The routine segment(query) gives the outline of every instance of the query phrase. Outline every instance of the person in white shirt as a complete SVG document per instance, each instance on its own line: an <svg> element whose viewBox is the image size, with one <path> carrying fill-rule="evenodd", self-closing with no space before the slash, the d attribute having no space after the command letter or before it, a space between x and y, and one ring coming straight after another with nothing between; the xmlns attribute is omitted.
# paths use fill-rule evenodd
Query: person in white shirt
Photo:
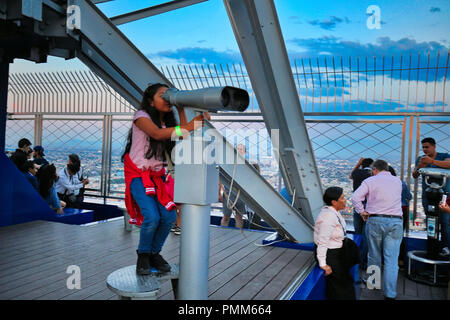
<svg viewBox="0 0 450 320"><path fill-rule="evenodd" d="M346 200L343 193L343 189L339 187L330 187L325 190L323 197L326 206L323 207L316 220L314 230L315 256L320 268L325 271L326 281L326 296L328 300L356 300L356 295L350 270L344 258L343 247L343 243L345 236L346 223L339 211L345 208L346 204Z"/></svg>
<svg viewBox="0 0 450 320"><path fill-rule="evenodd" d="M68 162L65 168L59 169L58 175L58 179L56 183L56 190L59 198L67 203L67 207L74 207L79 208L83 200L83 194L79 191L83 188L89 183L89 179L83 177L80 160L77 154L71 154L68 158Z"/></svg>

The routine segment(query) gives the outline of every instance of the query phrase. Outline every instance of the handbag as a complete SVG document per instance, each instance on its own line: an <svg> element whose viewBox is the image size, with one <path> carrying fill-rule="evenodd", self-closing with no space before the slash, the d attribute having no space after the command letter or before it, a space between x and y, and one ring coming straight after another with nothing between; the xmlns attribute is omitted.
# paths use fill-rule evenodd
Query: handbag
<svg viewBox="0 0 450 320"><path fill-rule="evenodd" d="M344 260L348 268L350 268L357 264L361 262L360 256L360 252L359 248L353 240L349 238L345 237L343 241L343 252Z"/></svg>
<svg viewBox="0 0 450 320"><path fill-rule="evenodd" d="M343 255L343 259L346 265L349 269L355 265L360 263L361 261L360 252L359 248L355 242L351 239L347 237L346 236L346 231L339 218L336 213L336 215L339 223L343 229L344 233L344 237L342 249Z"/></svg>

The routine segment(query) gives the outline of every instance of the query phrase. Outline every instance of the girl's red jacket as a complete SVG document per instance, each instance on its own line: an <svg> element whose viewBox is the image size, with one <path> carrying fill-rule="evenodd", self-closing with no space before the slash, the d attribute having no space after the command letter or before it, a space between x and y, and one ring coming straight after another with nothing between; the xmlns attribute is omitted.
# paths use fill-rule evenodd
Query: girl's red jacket
<svg viewBox="0 0 450 320"><path fill-rule="evenodd" d="M177 207L173 201L173 196L168 193L163 181L162 178L165 174L165 170L163 167L160 171L142 170L136 167L129 156L129 154L125 154L124 159L125 192L125 205L130 218L130 223L134 223L140 226L144 220L138 205L132 196L130 191L130 187L132 179L141 177L146 191L147 196L152 196L156 195L159 202L169 211L173 210Z"/></svg>

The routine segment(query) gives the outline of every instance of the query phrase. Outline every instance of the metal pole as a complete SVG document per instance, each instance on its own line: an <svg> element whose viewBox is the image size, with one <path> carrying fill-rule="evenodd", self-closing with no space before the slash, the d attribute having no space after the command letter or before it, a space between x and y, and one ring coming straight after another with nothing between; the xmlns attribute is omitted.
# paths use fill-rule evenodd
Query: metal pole
<svg viewBox="0 0 450 320"><path fill-rule="evenodd" d="M406 127L407 118L405 115L402 125L402 138L401 157L401 180L404 181L404 170L405 152L405 145Z"/></svg>
<svg viewBox="0 0 450 320"><path fill-rule="evenodd" d="M42 145L42 141L43 123L43 115L41 114L36 114L34 120L34 133L35 131L34 140L34 145Z"/></svg>
<svg viewBox="0 0 450 320"><path fill-rule="evenodd" d="M219 174L215 164L207 164L210 160L205 154L206 142L203 138L204 130L197 129L192 136L177 143L173 152L176 178L174 192L174 202L182 203L181 226L182 230L180 242L180 267L177 293L175 298L185 300L208 300L208 283L210 227L210 221L211 203L216 201L218 192ZM181 160L180 151L187 157ZM196 183L192 184L193 179Z"/></svg>
<svg viewBox="0 0 450 320"><path fill-rule="evenodd" d="M9 66L9 62L3 61L0 64L0 152L4 152L5 150L6 129L7 113L7 106L8 86Z"/></svg>
<svg viewBox="0 0 450 320"><path fill-rule="evenodd" d="M416 143L415 154L415 158L416 160L419 154L419 150L420 146L419 147L420 137L420 119L417 115L416 120L416 125L417 123L416 132ZM417 210L418 184L419 176L414 182L414 204L413 202L414 207L413 212L414 220L416 219L417 215Z"/></svg>
<svg viewBox="0 0 450 320"><path fill-rule="evenodd" d="M407 184L409 189L411 190L411 179L412 173L411 169L412 159L412 153L413 133L414 117L410 116L409 117L410 121L409 126L409 135L408 142L409 140L408 153L408 161L407 180Z"/></svg>
<svg viewBox="0 0 450 320"><path fill-rule="evenodd" d="M182 211L181 228L183 231L181 234L180 257L179 288L178 286L178 299L185 300L206 300L208 297L208 280L210 233L210 213L211 211L210 204L206 205L183 204Z"/></svg>

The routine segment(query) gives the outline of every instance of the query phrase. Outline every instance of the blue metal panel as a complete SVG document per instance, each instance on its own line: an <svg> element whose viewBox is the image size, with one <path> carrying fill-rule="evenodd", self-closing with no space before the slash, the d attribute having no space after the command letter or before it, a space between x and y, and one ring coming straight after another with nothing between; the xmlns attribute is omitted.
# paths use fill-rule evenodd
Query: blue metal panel
<svg viewBox="0 0 450 320"><path fill-rule="evenodd" d="M89 223L94 221L94 211L90 210L85 210L70 208L66 208L68 209L64 209L64 214L54 214L53 219L51 219L51 221L68 224L75 225L79 225Z"/></svg>
<svg viewBox="0 0 450 320"><path fill-rule="evenodd" d="M0 227L5 226L28 222L36 220L46 220L51 221L54 215L54 213L26 178L8 158L3 152L0 152L0 175L1 179L0 188L0 202L2 205L0 212Z"/></svg>
<svg viewBox="0 0 450 320"><path fill-rule="evenodd" d="M316 265L311 272L303 282L296 292L291 298L290 300L326 300L325 292L326 292L324 271L318 267Z"/></svg>
<svg viewBox="0 0 450 320"><path fill-rule="evenodd" d="M8 83L9 67L9 63L5 61L0 63L0 152L4 152L5 148L5 134L6 130L7 110Z"/></svg>

